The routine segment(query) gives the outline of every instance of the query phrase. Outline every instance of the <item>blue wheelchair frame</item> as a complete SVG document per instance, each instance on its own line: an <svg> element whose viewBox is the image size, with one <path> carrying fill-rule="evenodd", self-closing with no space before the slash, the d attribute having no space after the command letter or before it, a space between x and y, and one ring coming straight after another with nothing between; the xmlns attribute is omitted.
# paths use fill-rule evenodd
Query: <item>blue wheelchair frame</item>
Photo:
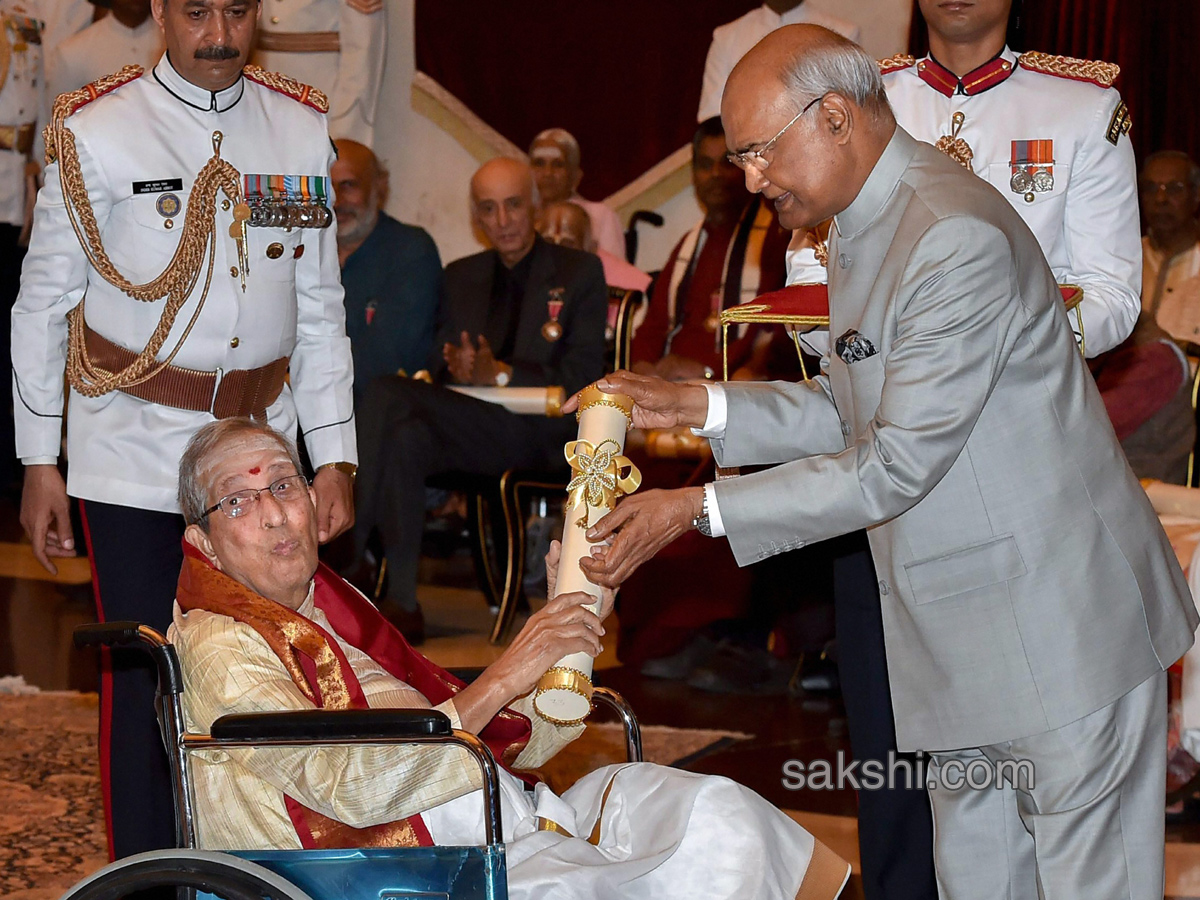
<svg viewBox="0 0 1200 900"><path fill-rule="evenodd" d="M483 780L485 845L329 850L253 850L228 852L277 874L316 900L434 900L507 900L506 852L503 842L498 765L488 747L475 734L453 729L447 716L436 710L386 709L328 711L314 710L224 716L212 723L209 734L186 732L180 697L184 687L177 653L162 633L133 621L79 626L74 633L75 646L137 647L151 654L159 672L156 711L170 763L174 800L177 847L190 852L196 848L194 806L187 757L194 751L244 748L414 744L456 745L467 751L480 767ZM640 727L628 704L614 691L597 687L592 698L616 711L625 729L627 758L642 761Z"/></svg>

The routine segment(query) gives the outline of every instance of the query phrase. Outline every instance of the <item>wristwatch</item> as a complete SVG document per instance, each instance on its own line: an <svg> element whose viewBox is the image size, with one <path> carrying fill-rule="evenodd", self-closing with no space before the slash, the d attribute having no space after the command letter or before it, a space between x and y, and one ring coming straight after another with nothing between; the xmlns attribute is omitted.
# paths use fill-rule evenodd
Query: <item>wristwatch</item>
<svg viewBox="0 0 1200 900"><path fill-rule="evenodd" d="M701 534L707 537L713 537L710 519L708 509L708 493L705 489L702 505L702 510L700 514L693 519L692 524Z"/></svg>
<svg viewBox="0 0 1200 900"><path fill-rule="evenodd" d="M349 476L352 482L356 479L357 467L355 464L343 461L333 462L324 464L318 467L318 472L324 469L335 469Z"/></svg>
<svg viewBox="0 0 1200 900"><path fill-rule="evenodd" d="M511 372L505 369L500 369L495 376L495 385L501 387L506 387L509 383L511 379Z"/></svg>

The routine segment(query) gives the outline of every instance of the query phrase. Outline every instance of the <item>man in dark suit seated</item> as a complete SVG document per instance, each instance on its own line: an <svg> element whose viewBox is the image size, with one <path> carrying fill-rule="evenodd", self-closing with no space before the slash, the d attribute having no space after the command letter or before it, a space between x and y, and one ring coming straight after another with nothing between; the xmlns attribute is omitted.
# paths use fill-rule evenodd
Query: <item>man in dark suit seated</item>
<svg viewBox="0 0 1200 900"><path fill-rule="evenodd" d="M399 222L382 211L388 194L388 174L370 148L349 139L335 140L338 156L330 171L336 196L337 238L345 300L347 334L351 341L354 366L354 394L357 402L373 379L403 370L410 373L424 367L433 344L442 272L437 246L425 229Z"/></svg>
<svg viewBox="0 0 1200 900"><path fill-rule="evenodd" d="M428 477L450 472L498 476L515 467L566 467L562 446L576 434L573 419L514 414L501 406L449 391L445 384L516 387L559 385L569 394L603 375L607 294L601 263L594 255L544 242L535 232L536 206L532 173L527 164L501 157L483 165L470 181L473 220L493 248L449 264L445 269L434 354L429 367L434 384L393 376L379 378L367 389L358 412L359 460L355 536L357 568L361 568L371 531L377 529L388 564L388 588L379 608L413 641L422 639L424 627L415 589Z"/></svg>

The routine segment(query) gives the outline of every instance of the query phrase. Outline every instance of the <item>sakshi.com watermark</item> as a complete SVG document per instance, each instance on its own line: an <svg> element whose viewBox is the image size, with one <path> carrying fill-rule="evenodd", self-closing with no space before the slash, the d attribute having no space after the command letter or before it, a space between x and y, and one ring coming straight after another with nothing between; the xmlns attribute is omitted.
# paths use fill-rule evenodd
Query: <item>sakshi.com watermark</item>
<svg viewBox="0 0 1200 900"><path fill-rule="evenodd" d="M838 751L834 760L817 759L807 763L795 759L787 760L782 767L782 786L789 790L844 790L867 791L909 789L922 785L931 790L943 788L950 790L1014 787L1020 790L1032 790L1036 784L1033 761L1017 759L993 761L981 757L965 761L953 758L933 762L922 753L904 754L889 751L887 761L876 759L862 761L849 759L845 751Z"/></svg>

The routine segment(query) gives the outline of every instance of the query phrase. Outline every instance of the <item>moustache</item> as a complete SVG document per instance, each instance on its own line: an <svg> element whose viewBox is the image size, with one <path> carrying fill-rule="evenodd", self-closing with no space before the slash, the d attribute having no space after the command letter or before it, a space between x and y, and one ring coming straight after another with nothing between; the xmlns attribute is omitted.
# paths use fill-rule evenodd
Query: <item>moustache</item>
<svg viewBox="0 0 1200 900"><path fill-rule="evenodd" d="M222 61L235 59L240 56L240 51L235 47L224 45L210 45L196 50L193 57L198 60L215 61Z"/></svg>

